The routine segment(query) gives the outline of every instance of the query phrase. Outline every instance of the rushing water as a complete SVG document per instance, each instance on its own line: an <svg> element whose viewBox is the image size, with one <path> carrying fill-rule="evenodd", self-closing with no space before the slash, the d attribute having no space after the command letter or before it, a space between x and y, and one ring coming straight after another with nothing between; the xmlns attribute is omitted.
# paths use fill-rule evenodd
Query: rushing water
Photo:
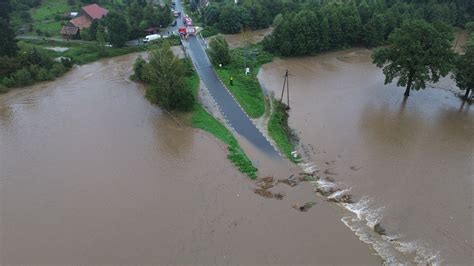
<svg viewBox="0 0 474 266"><path fill-rule="evenodd" d="M473 260L473 207L474 171L473 167L474 133L474 112L472 107L462 102L456 95L459 91L452 80L447 78L423 91L415 92L404 102L403 95L404 89L391 84L384 87L384 77L380 69L371 64L370 51L362 49L354 49L345 51L328 53L314 57L277 60L264 66L259 76L263 86L279 95L285 69L290 69L290 126L296 130L301 139L301 150L305 158L318 164L321 176L329 176L361 201L348 207L372 225L380 221L390 235L383 245L390 246L392 241L397 243L396 249L403 252L409 261L460 263L470 264ZM355 227L349 225L365 242L371 242Z"/></svg>
<svg viewBox="0 0 474 266"><path fill-rule="evenodd" d="M123 264L192 263L215 264L238 263L279 263L283 264L306 263L347 263L378 264L381 260L341 222L342 210L316 197L309 184L292 188L280 186L275 189L284 191L287 195L283 200L265 199L253 193L251 189L253 183L239 173L226 158L226 148L207 134L183 126L144 98L141 86L127 80L136 55L127 55L79 67L53 82L44 83L0 96L0 264ZM292 203L316 200L317 205L305 214L291 208ZM256 158L252 157L262 166L267 163Z"/></svg>

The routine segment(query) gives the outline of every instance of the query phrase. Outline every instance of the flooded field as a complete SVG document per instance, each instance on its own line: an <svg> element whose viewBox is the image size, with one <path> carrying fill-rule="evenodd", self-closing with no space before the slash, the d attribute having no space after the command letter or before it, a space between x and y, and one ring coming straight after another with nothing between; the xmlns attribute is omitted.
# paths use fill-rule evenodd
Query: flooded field
<svg viewBox="0 0 474 266"><path fill-rule="evenodd" d="M263 40L265 36L270 34L273 30L273 28L266 28L264 29L260 29L252 31L248 31L244 33L234 34L223 34L223 35L225 39L228 43L230 48L244 47L250 43L257 43Z"/></svg>
<svg viewBox="0 0 474 266"><path fill-rule="evenodd" d="M379 221L387 231L380 252L390 258L390 249L401 251L406 261L419 262L437 262L470 264L473 260L473 207L474 171L473 167L474 133L474 111L472 107L462 102L456 95L459 91L452 80L447 78L423 91L413 92L407 101L403 101L404 88L397 88L394 84L383 86L384 77L382 71L371 64L370 51L363 49L352 49L313 57L278 60L264 66L258 76L266 89L280 94L285 68L290 71L290 126L295 129L300 138L300 150L305 160L317 163L322 177L329 177L360 201L346 206L373 227ZM348 224L365 242L374 244L370 237L365 236L361 228Z"/></svg>
<svg viewBox="0 0 474 266"><path fill-rule="evenodd" d="M340 220L345 211L316 196L310 184L293 187L276 187L287 194L283 200L265 199L252 191L253 183L238 172L226 158L227 151L221 144L205 133L181 126L165 112L147 102L141 86L127 80L136 55L127 55L79 67L53 82L39 84L27 89L18 89L0 97L0 264L138 264L197 263L210 264L239 263L273 263L290 264L343 263L380 264L380 260L368 246L360 241ZM292 203L313 201L317 204L307 212L303 213L291 208ZM266 174L266 162L257 160L257 154L251 154Z"/></svg>

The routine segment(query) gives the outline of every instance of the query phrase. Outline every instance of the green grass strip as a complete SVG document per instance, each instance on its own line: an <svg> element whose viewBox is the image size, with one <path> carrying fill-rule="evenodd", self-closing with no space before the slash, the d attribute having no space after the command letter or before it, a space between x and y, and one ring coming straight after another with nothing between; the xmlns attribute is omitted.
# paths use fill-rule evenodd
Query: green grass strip
<svg viewBox="0 0 474 266"><path fill-rule="evenodd" d="M227 157L239 170L241 172L245 174L252 179L256 179L257 168L255 168L250 160L241 148L234 136L228 129L205 110L200 104L197 103L192 114L191 122L193 127L201 129L209 133L226 144L228 148L228 153ZM187 78L188 84L193 91L196 98L199 86L199 77L195 74Z"/></svg>
<svg viewBox="0 0 474 266"><path fill-rule="evenodd" d="M289 159L293 162L297 163L297 158L292 157L291 152L295 149L291 141L291 134L290 129L288 125L288 119L289 115L286 111L286 106L278 101L273 100L273 111L271 114L268 125L268 132L270 136L275 142L282 153Z"/></svg>

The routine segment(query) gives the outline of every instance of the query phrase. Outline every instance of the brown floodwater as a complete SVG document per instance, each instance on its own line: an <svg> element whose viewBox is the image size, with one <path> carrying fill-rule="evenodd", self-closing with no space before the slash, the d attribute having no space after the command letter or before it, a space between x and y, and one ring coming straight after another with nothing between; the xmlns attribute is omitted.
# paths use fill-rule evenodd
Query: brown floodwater
<svg viewBox="0 0 474 266"><path fill-rule="evenodd" d="M341 221L345 211L315 195L312 186L307 183L291 188L281 184L273 189L287 193L283 200L265 199L255 194L251 189L254 183L238 172L226 158L226 147L207 134L187 127L146 100L142 86L127 80L136 55L127 55L75 68L54 82L43 83L0 96L0 264L184 264L271 263L290 264L343 263L380 264L381 260L370 247L362 242ZM256 153L251 156L262 169L261 175L269 174L287 176L287 171L278 172ZM305 214L292 208L291 204L315 201L316 205Z"/></svg>
<svg viewBox="0 0 474 266"><path fill-rule="evenodd" d="M290 71L290 103L291 107L289 124L300 136L300 150L305 160L318 164L322 178L328 176L360 201L355 204L344 205L370 226L380 222L386 230L387 235L382 242L375 243L361 228L349 223L355 219L347 219L348 226L352 228L362 240L373 245L389 262L394 250L402 252L401 261L459 263L472 264L474 246L473 242L474 136L474 111L472 107L458 98L459 91L452 80L445 78L423 91L415 92L405 101L403 97L404 89L392 84L385 86L383 72L371 63L371 51L364 49L353 49L344 51L328 53L312 57L283 59L264 65L258 77L266 89L280 95L285 68Z"/></svg>

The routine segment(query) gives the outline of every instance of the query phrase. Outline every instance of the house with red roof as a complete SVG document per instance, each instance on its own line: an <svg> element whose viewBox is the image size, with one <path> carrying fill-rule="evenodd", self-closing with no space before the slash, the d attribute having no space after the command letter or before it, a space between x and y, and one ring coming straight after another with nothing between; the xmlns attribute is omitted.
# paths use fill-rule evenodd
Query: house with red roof
<svg viewBox="0 0 474 266"><path fill-rule="evenodd" d="M94 3L83 7L82 8L79 15L75 18L70 20L68 25L64 26L61 30L61 34L64 38L69 39L73 38L72 33L74 32L73 36L79 36L79 31L86 28L89 28L93 21L102 19L108 14L108 10ZM71 30L71 26L77 28L77 31Z"/></svg>

